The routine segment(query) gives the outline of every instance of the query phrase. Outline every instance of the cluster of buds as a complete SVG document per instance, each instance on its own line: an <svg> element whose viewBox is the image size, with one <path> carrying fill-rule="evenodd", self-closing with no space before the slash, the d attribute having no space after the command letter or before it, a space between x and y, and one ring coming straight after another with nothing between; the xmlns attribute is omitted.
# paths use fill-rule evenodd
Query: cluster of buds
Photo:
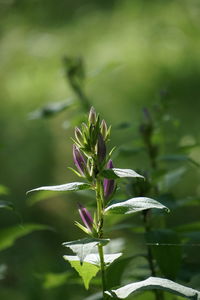
<svg viewBox="0 0 200 300"><path fill-rule="evenodd" d="M78 171L78 175L82 177L86 177L90 182L94 178L96 174L100 172L104 167L107 162L106 160L107 154L106 143L109 139L110 131L110 127L108 128L106 123L103 119L101 123L100 122L99 114L97 115L93 106L90 110L87 124L82 122L81 129L77 127L75 129L75 138L73 148L73 157L75 165Z"/></svg>
<svg viewBox="0 0 200 300"><path fill-rule="evenodd" d="M92 107L90 110L87 122L86 123L82 123L81 128L75 127L75 136L73 148L73 159L77 170L73 170L77 175L86 179L90 183L95 186L95 184L97 177L101 176L101 172L105 169L111 169L114 167L111 158L110 160L111 152L107 154L107 149L106 145L109 140L110 132L111 128L107 126L105 120L100 121L99 115L97 115L95 109ZM88 210L79 203L79 213L82 220L84 226L76 222L76 225L88 234L94 235L96 231L95 219L94 221ZM112 179L105 179L102 181L103 191L103 197L107 202L112 196L116 188L115 181Z"/></svg>

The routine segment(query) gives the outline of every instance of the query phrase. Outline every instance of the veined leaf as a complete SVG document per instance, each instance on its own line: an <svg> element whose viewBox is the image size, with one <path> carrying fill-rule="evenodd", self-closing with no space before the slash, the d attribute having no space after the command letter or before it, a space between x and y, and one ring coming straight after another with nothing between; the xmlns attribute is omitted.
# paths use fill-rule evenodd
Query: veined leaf
<svg viewBox="0 0 200 300"><path fill-rule="evenodd" d="M109 296L113 297L117 296L119 299L123 299L127 298L130 294L146 290L160 289L189 299L199 300L200 298L200 292L191 288L183 286L184 285L179 284L167 279L155 277L149 277L148 279L138 282L132 283L115 290L107 291L106 292Z"/></svg>
<svg viewBox="0 0 200 300"><path fill-rule="evenodd" d="M64 242L62 245L69 248L75 253L76 253L79 258L81 263L83 262L85 257L90 254L94 247L98 245L99 244L105 245L111 240L107 239L103 239L87 238L83 238L85 239L81 239L74 241L68 242Z"/></svg>
<svg viewBox="0 0 200 300"><path fill-rule="evenodd" d="M155 208L158 209L163 209L169 212L169 210L168 208L157 201L153 199L144 197L136 197L138 198L133 198L128 200L122 201L112 201L110 205L105 209L105 213L110 212L108 213L119 214L129 214L144 210L149 209Z"/></svg>
<svg viewBox="0 0 200 300"><path fill-rule="evenodd" d="M28 191L27 193L33 192L36 191L76 191L80 190L89 189L91 186L89 184L82 182L71 182L73 183L61 184L63 185L49 186L45 186L33 189Z"/></svg>
<svg viewBox="0 0 200 300"><path fill-rule="evenodd" d="M2 208L7 209L11 209L12 211L13 207L13 203L9 201L0 200L0 210Z"/></svg>
<svg viewBox="0 0 200 300"><path fill-rule="evenodd" d="M73 258L70 259L69 257L65 256L64 257L70 264L78 273L83 280L85 288L87 289L89 288L89 284L91 280L98 272L100 270L98 266L84 261L83 264L80 264L79 260L73 260Z"/></svg>
<svg viewBox="0 0 200 300"><path fill-rule="evenodd" d="M100 261L99 254L97 253L93 253L86 256L83 263L86 262L97 266L100 267ZM123 254L121 253L118 253L114 254L104 254L104 261L107 266L114 262L117 259ZM68 261L77 261L80 265L80 260L78 256L74 256L64 255L64 259Z"/></svg>
<svg viewBox="0 0 200 300"><path fill-rule="evenodd" d="M79 274L82 278L86 289L88 289L90 281L97 273L100 269L100 258L98 253L94 254L91 254L87 255L82 264L78 256L73 256L63 255L64 259L68 261L71 265ZM121 253L117 253L115 254L106 254L104 255L104 259L105 265L109 265L119 257L123 254Z"/></svg>
<svg viewBox="0 0 200 300"><path fill-rule="evenodd" d="M0 230L0 251L5 249L11 247L17 239L26 235L34 231L39 230L45 230L50 229L50 227L45 225L37 224L24 224L19 226L19 225L3 229Z"/></svg>
<svg viewBox="0 0 200 300"><path fill-rule="evenodd" d="M111 169L107 169L103 170L102 175L104 177L110 179L124 178L132 177L143 178L144 180L144 177L133 170L129 169L121 169L117 168L113 168Z"/></svg>

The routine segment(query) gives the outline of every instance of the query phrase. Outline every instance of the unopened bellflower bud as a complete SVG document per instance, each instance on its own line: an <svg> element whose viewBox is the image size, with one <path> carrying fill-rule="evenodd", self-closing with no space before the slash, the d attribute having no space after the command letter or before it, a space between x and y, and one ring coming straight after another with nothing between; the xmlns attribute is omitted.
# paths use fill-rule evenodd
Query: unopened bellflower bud
<svg viewBox="0 0 200 300"><path fill-rule="evenodd" d="M95 126L96 122L96 112L94 108L95 107L91 107L89 114L88 120L90 124L94 124Z"/></svg>
<svg viewBox="0 0 200 300"><path fill-rule="evenodd" d="M78 170L82 176L85 176L86 163L86 162L78 147L74 144L73 147L73 157L74 163L76 166Z"/></svg>
<svg viewBox="0 0 200 300"><path fill-rule="evenodd" d="M100 128L101 128L101 133L104 140L106 139L107 135L107 129L108 131L107 125L105 121L106 120L102 120Z"/></svg>
<svg viewBox="0 0 200 300"><path fill-rule="evenodd" d="M88 210L79 203L78 204L79 208L78 210L81 218L84 224L90 232L92 232L93 226L93 219L91 215Z"/></svg>
<svg viewBox="0 0 200 300"><path fill-rule="evenodd" d="M83 136L81 130L77 127L75 127L75 136L80 145L83 143Z"/></svg>
<svg viewBox="0 0 200 300"><path fill-rule="evenodd" d="M113 194L115 187L115 181L112 179L104 179L103 185L104 187L104 195L105 199L109 199L109 197ZM107 169L112 169L113 167L113 165L112 160L109 160L107 165Z"/></svg>

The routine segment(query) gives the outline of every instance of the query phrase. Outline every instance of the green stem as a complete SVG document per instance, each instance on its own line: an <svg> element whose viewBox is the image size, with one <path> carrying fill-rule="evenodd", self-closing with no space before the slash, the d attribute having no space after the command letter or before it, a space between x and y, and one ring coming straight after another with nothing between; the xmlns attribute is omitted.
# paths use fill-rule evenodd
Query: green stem
<svg viewBox="0 0 200 300"><path fill-rule="evenodd" d="M104 219L103 212L104 206L103 189L102 180L97 178L96 181L96 191L97 209L97 214L98 238L103 238L103 217ZM106 299L106 293L105 295L106 288L106 284L105 267L104 254L103 250L103 246L100 244L98 245L98 249L100 260L100 267L101 271L102 285L103 299Z"/></svg>
<svg viewBox="0 0 200 300"><path fill-rule="evenodd" d="M103 247L100 243L98 246L98 249L100 260L101 275L102 281L102 285L103 299L106 299L106 295L105 293L106 289L106 285L105 270L105 265L104 258Z"/></svg>

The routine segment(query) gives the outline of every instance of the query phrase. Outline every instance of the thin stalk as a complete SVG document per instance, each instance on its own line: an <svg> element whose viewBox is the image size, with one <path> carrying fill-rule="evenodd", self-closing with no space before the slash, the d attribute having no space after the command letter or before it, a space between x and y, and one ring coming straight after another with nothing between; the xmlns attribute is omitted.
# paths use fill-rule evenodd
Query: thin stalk
<svg viewBox="0 0 200 300"><path fill-rule="evenodd" d="M101 275L102 281L102 287L103 299L106 299L106 293L105 295L106 288L106 284L105 271L105 267L104 256L103 247L100 243L98 246L98 249L100 260Z"/></svg>
<svg viewBox="0 0 200 300"><path fill-rule="evenodd" d="M97 216L98 234L98 238L103 238L103 214L104 202L102 190L102 180L101 180L97 178L96 183L96 191L97 209ZM107 297L105 293L106 289L106 285L105 266L104 255L103 248L103 247L100 243L98 246L98 250L100 259L100 267L101 271L102 287L103 299L106 299Z"/></svg>

